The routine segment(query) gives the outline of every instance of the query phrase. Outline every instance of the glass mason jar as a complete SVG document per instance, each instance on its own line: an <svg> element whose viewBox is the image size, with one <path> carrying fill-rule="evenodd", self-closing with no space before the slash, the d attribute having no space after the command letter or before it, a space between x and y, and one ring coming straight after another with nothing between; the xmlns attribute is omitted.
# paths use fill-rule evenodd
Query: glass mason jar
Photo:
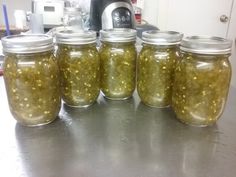
<svg viewBox="0 0 236 177"><path fill-rule="evenodd" d="M61 31L56 34L56 39L58 47L56 54L58 60L60 73L60 83L62 98L67 105L77 107L84 107L88 106L92 104L96 101L100 91L100 60L98 52L96 48L96 32L90 31L78 31L64 30L66 31Z"/></svg>
<svg viewBox="0 0 236 177"><path fill-rule="evenodd" d="M171 102L172 94L172 88L174 75L174 71L176 64L177 59L178 61L179 55L179 44L183 36L183 34L177 32L171 31L159 31L153 30L155 31L146 31L142 33L143 47L139 55L137 65L137 71L138 69L137 78L137 90L142 102L148 106L157 107L165 107L170 106Z"/></svg>
<svg viewBox="0 0 236 177"><path fill-rule="evenodd" d="M136 60L137 54L135 46L136 38L136 30L130 29L125 29L119 28L117 29L100 30L100 35L101 43L100 49L101 67L101 91L104 96L109 99L118 100L123 100L131 97L135 89L136 73Z"/></svg>
<svg viewBox="0 0 236 177"><path fill-rule="evenodd" d="M191 37L186 37L181 43L180 48L182 52L182 57L175 70L175 79L173 88L172 105L178 119L187 124L198 126L206 126L214 124L222 114L227 98L231 76L231 66L228 59L230 55L231 51L232 42L223 38L215 37L193 36Z"/></svg>
<svg viewBox="0 0 236 177"><path fill-rule="evenodd" d="M79 30L83 29L82 13L82 9L77 7L66 7L64 8L63 25L65 26L69 26L74 30Z"/></svg>
<svg viewBox="0 0 236 177"><path fill-rule="evenodd" d="M59 80L58 76L59 72L56 60L53 54L53 42L52 38L46 35L17 35L15 36L9 36L2 39L3 49L5 55L4 70L4 77L10 110L15 119L20 123L27 126L36 126L50 123L56 118L60 110L61 103L59 85Z"/></svg>

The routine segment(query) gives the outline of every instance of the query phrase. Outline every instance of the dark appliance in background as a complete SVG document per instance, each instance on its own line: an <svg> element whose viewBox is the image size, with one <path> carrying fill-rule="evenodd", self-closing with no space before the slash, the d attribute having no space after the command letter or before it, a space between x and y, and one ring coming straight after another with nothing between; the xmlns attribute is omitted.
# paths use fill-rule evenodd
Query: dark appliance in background
<svg viewBox="0 0 236 177"><path fill-rule="evenodd" d="M90 29L98 32L101 29L122 28L131 28L135 29L135 18L133 8L130 0L91 0L90 11Z"/></svg>

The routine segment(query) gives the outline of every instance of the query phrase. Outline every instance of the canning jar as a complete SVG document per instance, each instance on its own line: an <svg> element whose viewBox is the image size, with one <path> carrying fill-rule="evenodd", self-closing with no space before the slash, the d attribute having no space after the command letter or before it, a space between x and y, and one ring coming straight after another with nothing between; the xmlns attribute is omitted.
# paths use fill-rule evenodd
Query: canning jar
<svg viewBox="0 0 236 177"><path fill-rule="evenodd" d="M43 35L21 35L9 36L2 39L3 49L5 55L4 70L4 77L10 110L16 120L23 125L32 126L47 124L53 121L57 116L60 110L61 103L59 86L58 69L57 63L53 54L53 41L51 37L41 34Z"/></svg>
<svg viewBox="0 0 236 177"><path fill-rule="evenodd" d="M101 91L104 96L109 99L117 100L121 100L126 99L132 96L134 89L135 91L136 71L136 60L137 54L135 46L136 38L136 30L130 29L126 29L118 28L116 29L101 30L100 33L101 47L100 45L101 71Z"/></svg>
<svg viewBox="0 0 236 177"><path fill-rule="evenodd" d="M179 44L183 36L183 34L177 32L171 31L159 31L154 30L150 31L142 32L143 47L139 55L137 65L137 90L141 100L146 105L154 107L166 107L171 104L172 94L172 88L174 75L174 71L177 61L179 57Z"/></svg>
<svg viewBox="0 0 236 177"><path fill-rule="evenodd" d="M84 107L88 106L92 104L96 101L100 91L100 60L98 52L96 48L96 32L90 31L82 31L64 30L66 31L61 31L56 34L56 39L58 48L56 54L56 58L58 59L60 74L60 83L62 98L67 105L77 107Z"/></svg>
<svg viewBox="0 0 236 177"><path fill-rule="evenodd" d="M227 98L231 76L231 66L228 59L231 52L232 41L217 37L197 36L192 36L190 37L186 37L181 43L180 47L182 54L180 62L178 62L175 72L175 79L173 88L172 105L178 119L187 124L198 126L207 126L215 123L221 115L224 109Z"/></svg>
<svg viewBox="0 0 236 177"><path fill-rule="evenodd" d="M65 7L64 10L63 25L65 26L69 26L74 30L79 30L83 29L82 14L82 9L77 7Z"/></svg>

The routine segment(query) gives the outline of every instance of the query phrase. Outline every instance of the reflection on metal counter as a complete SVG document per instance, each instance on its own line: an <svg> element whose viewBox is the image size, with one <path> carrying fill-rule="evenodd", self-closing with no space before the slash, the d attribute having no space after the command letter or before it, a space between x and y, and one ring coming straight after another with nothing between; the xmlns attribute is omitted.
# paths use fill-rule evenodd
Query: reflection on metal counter
<svg viewBox="0 0 236 177"><path fill-rule="evenodd" d="M114 101L106 100L101 96L94 105L85 109L72 108L63 104L60 114L60 118L53 123L42 127L30 128L21 126L12 119L7 107L7 102L5 92L1 89L4 87L2 78L0 78L0 109L1 115L6 115L0 118L0 137L1 141L0 162L2 176L43 177L55 176L66 177L88 176L97 177L142 177L198 177L209 176L220 177L225 176L230 177L234 177L236 172L235 166L236 162L236 142L235 138L236 130L236 121L233 116L236 112L234 108L236 92L236 88L231 88L231 95L227 106L222 118L217 125L206 128L197 128L185 125L176 120L172 109L157 109L145 106L140 101L136 93L132 99L121 101Z"/></svg>

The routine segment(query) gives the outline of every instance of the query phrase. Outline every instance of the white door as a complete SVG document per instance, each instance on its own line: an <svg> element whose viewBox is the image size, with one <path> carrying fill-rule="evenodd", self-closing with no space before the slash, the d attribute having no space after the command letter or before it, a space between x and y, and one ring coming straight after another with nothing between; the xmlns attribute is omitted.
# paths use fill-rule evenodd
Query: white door
<svg viewBox="0 0 236 177"><path fill-rule="evenodd" d="M153 14L155 12L157 16L157 21L156 25L162 30L173 30L183 32L185 36L190 35L203 35L218 36L230 39L233 41L232 54L231 58L230 58L232 66L232 74L231 85L236 86L236 30L236 0L158 0L158 6L156 6L156 11L149 12L146 8L146 14L149 15ZM145 3L151 3L156 0L145 0Z"/></svg>
<svg viewBox="0 0 236 177"><path fill-rule="evenodd" d="M229 20L233 4L233 0L159 0L159 5L158 9L163 13L158 13L159 17L158 18L161 29L170 30L182 31L185 35L212 35L224 37L227 37L228 28L229 24ZM162 9L164 6L165 10Z"/></svg>

